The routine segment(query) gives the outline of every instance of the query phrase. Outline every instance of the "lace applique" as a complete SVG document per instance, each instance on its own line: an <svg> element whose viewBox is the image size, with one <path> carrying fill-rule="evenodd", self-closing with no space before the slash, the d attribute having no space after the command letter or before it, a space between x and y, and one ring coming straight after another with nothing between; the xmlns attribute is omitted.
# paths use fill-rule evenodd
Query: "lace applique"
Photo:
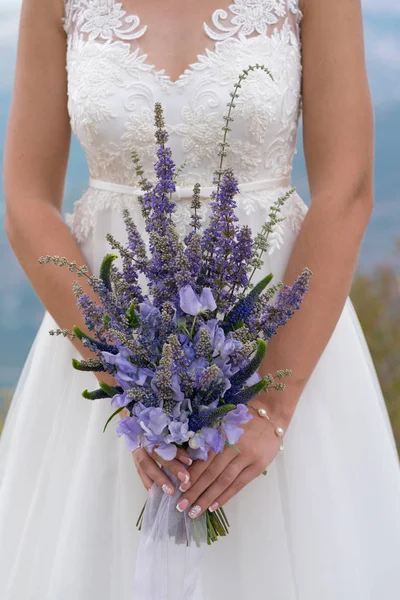
<svg viewBox="0 0 400 600"><path fill-rule="evenodd" d="M118 39L123 40L132 40L137 39L143 35L147 29L147 26L142 26L139 30L140 24L140 18L136 15L130 15L122 8L122 4L113 0L66 0L66 4L64 24L67 32L70 31L73 25L79 29L82 33L88 34L88 40L91 41L97 38L104 40Z"/></svg>
<svg viewBox="0 0 400 600"><path fill-rule="evenodd" d="M79 244L83 244L92 234L99 215L103 212L109 210L116 211L121 215L124 208L131 209L133 203L137 202L136 198L128 194L89 188L75 204L73 213L65 213L64 220L71 230ZM300 229L308 208L298 194L294 192L281 209L281 215L285 219L275 225L269 236L270 247L268 252L270 256L275 250L279 250L283 244L288 225L296 235ZM261 191L250 193L241 193L238 197L238 205L237 212L239 219L243 221L245 217L257 213L257 220L260 225L267 220L270 209L273 203L287 192L288 188L278 188L272 192ZM183 239L190 231L191 199L182 199L177 202L174 214L174 220L179 235ZM201 216L203 227L207 225L210 214L210 202L202 197Z"/></svg>
<svg viewBox="0 0 400 600"><path fill-rule="evenodd" d="M152 68L144 62L144 56L140 55L138 50L131 52L128 46L122 42L112 42L108 41L102 44L97 44L81 38L78 34L74 33L71 37L68 55L68 86L70 91L68 102L72 128L86 147L94 142L94 137L98 132L98 125L116 118L116 113L109 98L114 95L116 89L123 89L126 85L126 78L129 74L131 84L140 79L140 74Z"/></svg>
<svg viewBox="0 0 400 600"><path fill-rule="evenodd" d="M299 48L296 37L287 23L269 37L249 38L242 41L232 39L218 45L214 52L208 52L194 69L204 78L207 86L197 85L190 97L190 104L184 104L180 114L180 123L172 128L173 133L181 138L182 148L191 167L199 167L212 180L212 167L215 163L218 144L221 140L221 105L220 94L214 96L211 91L217 87L231 86L242 70L254 61L254 55L262 56L267 64L274 64L274 82L262 71L253 71L243 83L233 113L232 132L229 137L229 145L226 165L232 166L241 181L251 181L266 167L273 178L290 175L292 159L296 140L301 65L299 58ZM271 132L272 144L268 148L269 133ZM236 123L246 123L245 128L241 125L239 130ZM296 73L298 78L292 76Z"/></svg>
<svg viewBox="0 0 400 600"><path fill-rule="evenodd" d="M268 31L269 26L277 24L287 15L288 11L297 15L299 12L297 0L235 0L234 4L231 4L228 9L233 16L230 19L230 27L220 21L226 21L229 17L228 12L223 9L219 9L214 12L212 16L212 20L214 27L219 31L214 31L204 22L204 29L209 37L217 41L222 41L237 35L239 39L254 34L266 35Z"/></svg>

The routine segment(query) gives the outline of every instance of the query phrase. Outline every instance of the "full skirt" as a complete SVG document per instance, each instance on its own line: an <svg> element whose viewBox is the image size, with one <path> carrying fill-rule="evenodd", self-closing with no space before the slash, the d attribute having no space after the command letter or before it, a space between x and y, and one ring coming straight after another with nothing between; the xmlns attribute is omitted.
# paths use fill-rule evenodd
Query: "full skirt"
<svg viewBox="0 0 400 600"><path fill-rule="evenodd" d="M270 465L267 476L257 478L225 506L230 523L230 535L206 549L196 600L347 600L398 600L400 592L400 470L392 429L367 344L351 302L348 298L337 325L300 399L285 438L285 448ZM139 534L135 525L146 495L124 440L117 437L114 422L102 433L111 409L108 400L88 401L81 397L82 390L99 387L93 374L74 371L70 360L81 356L68 339L52 337L47 331L58 326L47 311L23 367L0 441L0 583L2 600L134 600L133 583ZM89 266L97 273L102 258L110 250L104 235L110 230L120 239L123 235L121 219L108 209L99 214L91 235L81 246ZM265 271L273 270L277 280L282 276L297 234L286 226L283 245L266 260ZM242 216L254 229L260 221L260 215Z"/></svg>

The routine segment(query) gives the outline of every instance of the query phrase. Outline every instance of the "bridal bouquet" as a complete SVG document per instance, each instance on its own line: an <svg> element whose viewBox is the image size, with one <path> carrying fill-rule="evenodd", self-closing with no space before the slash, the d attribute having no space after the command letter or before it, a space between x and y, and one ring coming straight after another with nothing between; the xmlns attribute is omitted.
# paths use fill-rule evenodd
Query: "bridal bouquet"
<svg viewBox="0 0 400 600"><path fill-rule="evenodd" d="M162 105L155 105L157 157L155 165L156 184L146 180L138 155L132 156L143 194L139 197L148 237L146 243L126 209L123 214L128 241L124 246L109 233L107 239L115 253L108 254L103 260L99 276L87 276L87 266L78 267L61 257L40 257L39 262L66 265L80 276L86 276L90 285L98 294L101 304L93 302L78 283L74 282L74 291L91 337L74 326L71 337L77 336L96 356L89 360L73 361L74 368L85 371L107 372L113 375L119 386L113 387L101 382L99 390L82 392L86 399L111 398L111 405L115 410L106 424L125 408L129 414L118 421L117 434L125 437L130 452L141 446L167 460L174 459L178 447L183 447L194 460L206 460L210 450L220 454L227 445L235 447L243 432L242 425L252 418L246 404L259 393L269 388L284 389L283 379L291 373L287 369L261 378L258 370L265 355L268 342L297 310L307 289L311 272L306 268L291 287L280 283L271 286L272 273L254 284L253 278L263 264L263 255L269 248L268 236L280 219L279 212L292 190L272 206L269 219L253 240L250 228L239 224L235 211L239 185L232 170L223 168L232 109L243 79L251 69L263 68L257 65L243 72L231 96L219 151L220 164L215 176L208 225L202 225L200 184L194 185L191 209L190 233L182 240L178 234L173 220L175 205L172 199L177 174L164 125ZM169 498L157 489L149 497L144 515L153 561L164 559L154 544L162 538L162 529L176 545L199 546L204 538L209 544L228 532L228 523L223 507L212 513L208 511L193 521L175 510L176 498ZM120 269L114 264L119 255L121 262ZM50 333L67 334L66 329ZM138 523L143 526L143 513ZM139 556L143 563L144 550Z"/></svg>

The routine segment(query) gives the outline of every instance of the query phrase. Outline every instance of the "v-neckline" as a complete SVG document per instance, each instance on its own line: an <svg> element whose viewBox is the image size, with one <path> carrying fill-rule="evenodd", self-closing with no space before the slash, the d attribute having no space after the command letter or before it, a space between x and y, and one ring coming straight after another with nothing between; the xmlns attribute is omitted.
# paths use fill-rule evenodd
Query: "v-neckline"
<svg viewBox="0 0 400 600"><path fill-rule="evenodd" d="M206 59L209 52L214 53L216 48L216 41L207 35L206 29L207 25L206 21L203 21L202 26L204 32L207 39L213 40L212 48L207 48L206 43L201 52L196 54L196 60L188 64L182 72L174 80L165 68L159 68L153 63L149 61L149 55L144 49L142 44L138 42L137 46L140 53L143 58L143 64L149 67L149 71L162 78L163 82L172 87L178 86L192 73L196 66L201 64L202 59ZM139 28L140 25L140 34L137 39L142 38L148 29L148 25L144 23L138 13L133 13L128 10L123 0L110 0L112 6L118 5L122 14L122 19L128 23L136 20ZM232 1L225 9L217 8L211 13L211 21L216 13L224 13L228 14L229 9L232 4Z"/></svg>

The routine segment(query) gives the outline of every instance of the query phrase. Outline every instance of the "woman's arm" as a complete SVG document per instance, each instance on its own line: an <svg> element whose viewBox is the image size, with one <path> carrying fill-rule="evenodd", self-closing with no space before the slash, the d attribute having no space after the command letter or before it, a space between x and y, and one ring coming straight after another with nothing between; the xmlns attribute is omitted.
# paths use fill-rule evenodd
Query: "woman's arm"
<svg viewBox="0 0 400 600"><path fill-rule="evenodd" d="M78 277L67 269L49 265L45 267L36 262L40 255L63 255L80 266L86 262L78 244L62 218L61 211L65 176L70 142L70 127L67 109L66 54L66 37L62 27L63 5L62 0L24 0L20 28L15 86L8 125L4 169L4 178L6 201L6 214L5 223L8 239L35 291L60 328L70 329L75 323L83 330L88 332L72 291L72 282ZM173 491L173 485L151 456L135 456L135 462L144 485L149 489L154 481L161 487ZM184 481L188 474L181 462L191 462L187 453L180 449L177 460L168 461L168 469ZM78 279L86 294L99 303L99 299L82 277ZM89 358L93 355L76 338L73 343L84 358ZM112 385L117 383L109 373L97 373L95 377Z"/></svg>
<svg viewBox="0 0 400 600"><path fill-rule="evenodd" d="M284 278L290 285L305 266L313 271L309 289L300 310L269 344L268 351L263 367L264 373L274 373L278 369L289 368L293 371L284 393L271 390L250 402L256 408L266 406L269 414L277 424L286 429L305 386L334 330L349 292L361 242L373 206L373 117L365 64L360 0L304 0L302 30L303 66L303 98L304 144L312 201L293 249ZM208 462L197 461L190 469L191 486L180 502L196 503L201 508L194 513L199 514L217 500L222 505L265 469L278 452L279 441L268 421L257 417L244 426L245 433L237 444L243 453L239 456L228 447L220 456L211 456Z"/></svg>
<svg viewBox="0 0 400 600"><path fill-rule="evenodd" d="M269 411L286 424L291 417L300 396L334 330L349 293L361 243L373 206L373 113L365 63L360 0L304 0L304 17L302 29L303 63L303 125L304 147L311 197L311 204L295 244L283 279L290 284L306 265L313 271L309 289L300 310L270 343L264 367L268 373L280 368L290 368L294 373L287 381L287 388L283 394L268 392Z"/></svg>
<svg viewBox="0 0 400 600"><path fill-rule="evenodd" d="M66 257L80 265L85 264L85 259L75 239L62 218L61 211L65 178L70 142L70 126L67 108L66 53L66 37L62 27L63 0L24 0L22 8L14 89L7 131L4 167L4 184L6 203L5 228L11 246L38 296L60 327L70 329L75 324L87 331L81 314L72 291L72 282L78 277L66 268L60 269L54 265L42 266L37 261L40 255L55 254ZM85 358L94 357L76 338L73 344ZM96 296L82 279L78 279L88 294L96 301ZM114 378L106 374L99 374L100 378L115 383Z"/></svg>

